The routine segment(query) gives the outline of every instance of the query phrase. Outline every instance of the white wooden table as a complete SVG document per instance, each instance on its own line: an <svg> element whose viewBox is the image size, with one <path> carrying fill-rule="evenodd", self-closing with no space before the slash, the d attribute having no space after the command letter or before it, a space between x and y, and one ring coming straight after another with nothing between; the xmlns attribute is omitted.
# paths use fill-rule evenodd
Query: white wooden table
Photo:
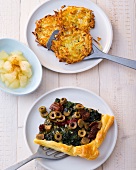
<svg viewBox="0 0 136 170"><path fill-rule="evenodd" d="M41 86L33 93L28 95L19 97L8 94L0 90L0 169L3 169L25 158L31 154L28 150L24 142L23 129L24 118L25 118L27 111L35 100L44 93L54 88L64 86L78 86L93 91L104 99L115 113L118 125L118 137L116 146L110 158L100 167L96 170L136 170L136 71L105 60L95 67L94 68L79 74L59 74L51 71L43 67L43 78ZM110 19L113 26L114 36L113 43L110 52L112 54L131 59L136 60L136 0L92 0L96 3L104 10ZM24 31L26 24L29 15L36 6L44 2L44 0L0 0L0 38L5 37L14 38L20 40L21 42L26 43L24 35ZM32 161L20 169L25 170L33 170L35 169L40 170L44 169L36 161Z"/></svg>

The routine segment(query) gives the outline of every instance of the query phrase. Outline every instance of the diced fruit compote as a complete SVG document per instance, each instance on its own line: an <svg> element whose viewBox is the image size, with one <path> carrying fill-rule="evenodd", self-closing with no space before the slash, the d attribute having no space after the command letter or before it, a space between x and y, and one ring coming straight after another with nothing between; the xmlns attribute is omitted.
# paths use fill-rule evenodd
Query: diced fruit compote
<svg viewBox="0 0 136 170"><path fill-rule="evenodd" d="M30 64L20 51L14 52L12 52L9 54L4 51L1 51L0 54L0 78L2 82L4 82L7 87L12 88L16 88L25 87L28 83L30 79L32 76L32 69Z"/></svg>

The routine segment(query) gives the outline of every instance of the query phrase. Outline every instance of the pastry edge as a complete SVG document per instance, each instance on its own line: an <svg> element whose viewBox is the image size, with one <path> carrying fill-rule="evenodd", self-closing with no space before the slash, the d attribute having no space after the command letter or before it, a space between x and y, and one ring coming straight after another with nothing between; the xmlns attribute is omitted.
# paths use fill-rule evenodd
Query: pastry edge
<svg viewBox="0 0 136 170"><path fill-rule="evenodd" d="M98 132L95 139L90 142L89 144L78 146L67 145L62 143L60 143L53 141L41 140L35 138L34 141L34 143L47 147L54 149L58 151L63 152L69 155L74 156L79 156L86 159L91 160L92 160L96 159L99 155L99 151L98 149L104 140L109 129L112 125L114 121L114 116L109 116L111 115L104 114L101 119L102 125L101 129Z"/></svg>

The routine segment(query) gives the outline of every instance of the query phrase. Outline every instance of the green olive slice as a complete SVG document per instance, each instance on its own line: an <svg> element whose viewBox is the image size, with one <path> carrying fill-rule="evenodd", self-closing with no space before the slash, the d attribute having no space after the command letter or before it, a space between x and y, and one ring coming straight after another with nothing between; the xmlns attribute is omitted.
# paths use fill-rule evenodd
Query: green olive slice
<svg viewBox="0 0 136 170"><path fill-rule="evenodd" d="M39 112L41 113L45 113L46 111L46 107L45 106L41 106L40 108L39 106Z"/></svg>
<svg viewBox="0 0 136 170"><path fill-rule="evenodd" d="M86 132L83 128L82 130L78 130L78 136L83 137L86 135Z"/></svg>
<svg viewBox="0 0 136 170"><path fill-rule="evenodd" d="M78 121L78 125L81 129L83 127L85 122L81 119L79 119Z"/></svg>
<svg viewBox="0 0 136 170"><path fill-rule="evenodd" d="M76 129L77 125L77 123L75 122L71 122L68 127L70 128L68 129Z"/></svg>
<svg viewBox="0 0 136 170"><path fill-rule="evenodd" d="M62 137L62 134L60 132L56 132L54 136L55 140L60 141L61 141Z"/></svg>
<svg viewBox="0 0 136 170"><path fill-rule="evenodd" d="M90 141L90 139L86 137L83 137L81 141L81 144L84 145L89 143Z"/></svg>
<svg viewBox="0 0 136 170"><path fill-rule="evenodd" d="M81 116L79 112L75 112L72 117L77 118L77 119L81 117Z"/></svg>
<svg viewBox="0 0 136 170"><path fill-rule="evenodd" d="M56 112L56 118L61 118L62 117L62 113L58 111L54 111Z"/></svg>
<svg viewBox="0 0 136 170"><path fill-rule="evenodd" d="M60 101L61 104L65 104L67 101L67 99L65 98L61 98Z"/></svg>
<svg viewBox="0 0 136 170"><path fill-rule="evenodd" d="M49 118L53 120L56 119L56 112L55 111L51 111L49 114Z"/></svg>
<svg viewBox="0 0 136 170"><path fill-rule="evenodd" d="M41 117L46 118L48 114L48 112L42 113L41 111L40 113Z"/></svg>
<svg viewBox="0 0 136 170"><path fill-rule="evenodd" d="M64 122L65 120L65 116L63 115L58 119L56 120L59 122Z"/></svg>
<svg viewBox="0 0 136 170"><path fill-rule="evenodd" d="M75 108L79 110L79 109L83 109L85 107L83 105L79 103L80 104L76 104Z"/></svg>
<svg viewBox="0 0 136 170"><path fill-rule="evenodd" d="M84 122L84 127L87 131L89 128L89 123L87 122L85 124Z"/></svg>

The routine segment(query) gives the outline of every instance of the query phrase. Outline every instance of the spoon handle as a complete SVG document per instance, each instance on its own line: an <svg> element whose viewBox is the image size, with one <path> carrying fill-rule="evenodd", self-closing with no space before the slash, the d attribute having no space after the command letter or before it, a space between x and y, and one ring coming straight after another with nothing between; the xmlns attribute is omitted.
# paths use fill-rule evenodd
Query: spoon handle
<svg viewBox="0 0 136 170"><path fill-rule="evenodd" d="M134 60L132 60L116 56L107 54L101 51L93 44L93 51L94 53L87 57L83 59L84 61L94 59L106 59L117 63L128 67L136 70L136 61Z"/></svg>
<svg viewBox="0 0 136 170"><path fill-rule="evenodd" d="M120 57L107 54L101 53L101 58L102 58L115 62L128 67L134 69L136 69L136 61L124 58Z"/></svg>

